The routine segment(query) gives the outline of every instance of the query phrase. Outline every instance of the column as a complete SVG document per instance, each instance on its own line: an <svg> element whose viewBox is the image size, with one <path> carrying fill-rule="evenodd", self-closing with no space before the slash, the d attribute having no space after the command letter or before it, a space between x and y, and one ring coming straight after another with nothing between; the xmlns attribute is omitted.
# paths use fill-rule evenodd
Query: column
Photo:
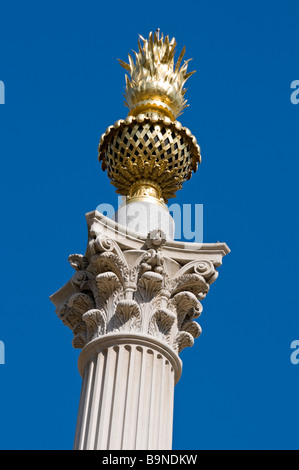
<svg viewBox="0 0 299 470"><path fill-rule="evenodd" d="M171 449L174 388L181 375L181 361L179 354L186 347L191 347L202 330L197 320L202 311L202 302L217 277L222 258L229 250L225 244L190 244L193 250L185 243L166 240L161 231L150 232L145 240L136 233L122 233L118 224L96 212L87 214L89 240L85 255L73 254L68 259L76 272L69 282L51 297L58 316L73 332L73 347L82 349L78 365L83 380L74 447L80 449L118 450L123 449Z"/></svg>
<svg viewBox="0 0 299 470"><path fill-rule="evenodd" d="M179 378L181 370L181 364L176 355L167 347L140 335L110 335L104 339L91 343L82 351L79 363L79 369L83 375L83 379L74 449L118 450L149 449L171 449L172 439L173 405L174 387Z"/></svg>

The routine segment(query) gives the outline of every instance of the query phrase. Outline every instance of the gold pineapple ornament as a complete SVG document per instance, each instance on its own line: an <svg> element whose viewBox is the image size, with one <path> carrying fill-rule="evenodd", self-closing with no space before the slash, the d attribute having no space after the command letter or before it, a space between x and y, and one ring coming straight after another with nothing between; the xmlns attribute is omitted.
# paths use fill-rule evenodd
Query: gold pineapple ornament
<svg viewBox="0 0 299 470"><path fill-rule="evenodd" d="M117 121L113 126L109 126L105 133L101 137L99 147L99 159L102 163L102 169L107 171L112 184L117 188L115 192L127 197L127 203L143 200L164 205L170 198L174 198L177 192L196 170L201 160L200 149L195 138L187 128L182 126L176 119L188 105L185 96L186 90L184 86L187 80L194 72L187 72L189 59L181 65L185 51L184 47L175 65L174 59L176 43L174 38L170 40L157 30L154 34L150 32L148 40L141 37L138 41L138 52L134 52L135 62L130 54L128 64L120 59L121 66L130 73L130 79L126 74L125 104L130 109L126 119Z"/></svg>
<svg viewBox="0 0 299 470"><path fill-rule="evenodd" d="M120 59L120 64L131 74L131 81L126 74L126 104L130 109L130 114L135 116L142 112L157 112L168 117L173 121L180 115L187 105L184 96L187 90L183 88L187 80L195 71L187 73L187 69L189 60L185 61L182 67L180 67L185 51L184 47L175 66L174 61L176 43L174 38L170 41L167 35L163 41L163 33L160 38L159 29L154 35L150 32L148 41L141 36L138 41L138 53L134 52L135 56L135 63L129 54L129 65ZM142 47L140 39L144 42Z"/></svg>

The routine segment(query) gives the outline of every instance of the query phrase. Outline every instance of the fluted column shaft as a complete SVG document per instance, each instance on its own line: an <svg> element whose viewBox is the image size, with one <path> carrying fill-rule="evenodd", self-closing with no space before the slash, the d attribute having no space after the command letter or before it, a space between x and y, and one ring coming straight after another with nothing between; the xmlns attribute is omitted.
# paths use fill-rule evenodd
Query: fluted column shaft
<svg viewBox="0 0 299 470"><path fill-rule="evenodd" d="M79 359L79 368L83 374L83 379L74 448L79 449L113 450L156 449L172 449L173 406L174 386L181 372L180 360L168 347L148 337L137 335L110 335L100 340L94 341L83 350Z"/></svg>

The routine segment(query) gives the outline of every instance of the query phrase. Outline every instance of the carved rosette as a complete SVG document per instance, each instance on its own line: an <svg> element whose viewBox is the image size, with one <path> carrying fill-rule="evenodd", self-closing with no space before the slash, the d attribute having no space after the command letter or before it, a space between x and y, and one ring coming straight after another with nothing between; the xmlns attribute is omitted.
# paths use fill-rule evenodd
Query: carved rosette
<svg viewBox="0 0 299 470"><path fill-rule="evenodd" d="M201 301L208 293L210 284L216 280L218 274L213 263L205 259L188 262L180 267L174 275L169 274L163 251L166 240L164 234L157 230L149 234L142 248L135 253L134 260L119 245L116 241L99 234L90 238L86 257L75 253L69 257L69 262L76 271L70 281L74 293L56 309L58 316L74 333L73 344L74 348L83 348L86 344L95 339L111 333L132 333L148 335L168 345L178 354L187 346L192 346L195 338L199 337L202 329L196 321L202 311Z"/></svg>

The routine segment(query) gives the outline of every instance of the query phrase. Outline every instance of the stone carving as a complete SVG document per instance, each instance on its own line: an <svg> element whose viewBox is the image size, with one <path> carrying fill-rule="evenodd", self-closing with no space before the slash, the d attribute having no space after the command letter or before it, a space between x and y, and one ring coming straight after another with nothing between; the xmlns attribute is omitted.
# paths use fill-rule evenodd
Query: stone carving
<svg viewBox="0 0 299 470"><path fill-rule="evenodd" d="M131 251L122 249L119 243L105 235L91 232L86 256L75 254L69 257L70 264L76 270L70 282L74 291L56 310L59 317L74 333L73 344L74 348L81 348L94 339L110 333L133 333L151 336L171 347L178 354L186 347L192 345L201 332L201 328L195 320L199 317L202 311L201 301L208 293L210 284L216 279L218 274L212 261L206 259L188 262L179 266L175 275L167 267L172 260L164 255L163 250L166 240L160 229L149 233L141 249L135 250L133 258Z"/></svg>

